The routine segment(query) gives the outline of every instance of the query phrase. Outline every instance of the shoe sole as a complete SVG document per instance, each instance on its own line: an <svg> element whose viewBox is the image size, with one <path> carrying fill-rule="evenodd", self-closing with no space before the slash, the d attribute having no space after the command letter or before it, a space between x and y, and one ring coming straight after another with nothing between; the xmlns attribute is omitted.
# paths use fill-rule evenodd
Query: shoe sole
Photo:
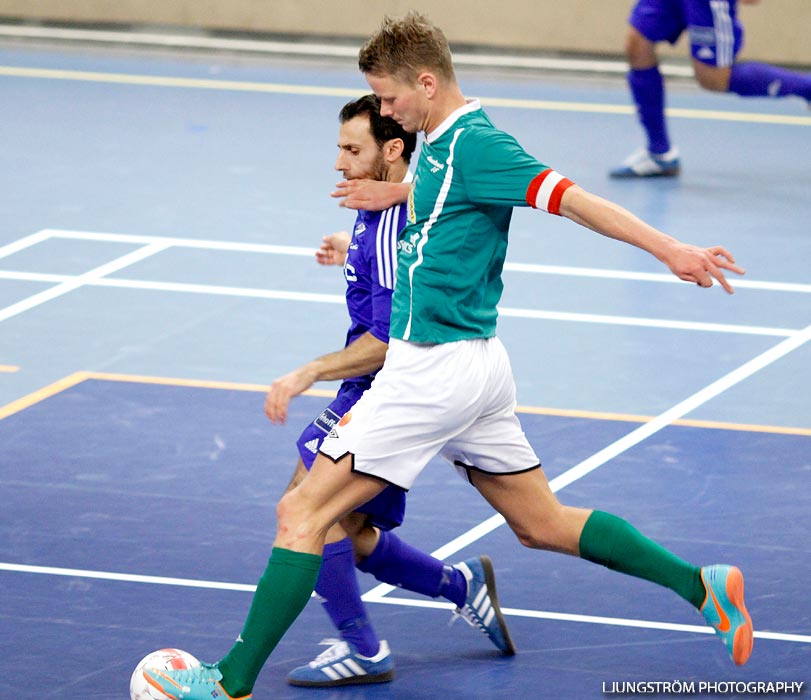
<svg viewBox="0 0 811 700"><path fill-rule="evenodd" d="M485 577L485 581L493 610L506 644L506 648L501 651L506 656L511 656L516 654L517 649L510 635L508 627L499 605L493 566L489 557L483 554L480 558L483 568Z"/></svg>
<svg viewBox="0 0 811 700"><path fill-rule="evenodd" d="M744 665L750 657L753 647L753 624L744 602L744 581L742 573L737 567L731 567L726 582L726 595L732 604L745 620L745 624L741 624L736 631L733 640L733 660L736 665Z"/></svg>
<svg viewBox="0 0 811 700"><path fill-rule="evenodd" d="M660 172L647 174L627 173L609 173L609 176L614 179L647 179L652 178L675 177L680 176L680 168L676 168Z"/></svg>
<svg viewBox="0 0 811 700"><path fill-rule="evenodd" d="M288 684L292 686L301 687L333 687L351 685L369 684L391 682L394 677L394 671L391 670L380 674L368 674L360 676L353 676L336 680L318 681L301 681L288 678Z"/></svg>

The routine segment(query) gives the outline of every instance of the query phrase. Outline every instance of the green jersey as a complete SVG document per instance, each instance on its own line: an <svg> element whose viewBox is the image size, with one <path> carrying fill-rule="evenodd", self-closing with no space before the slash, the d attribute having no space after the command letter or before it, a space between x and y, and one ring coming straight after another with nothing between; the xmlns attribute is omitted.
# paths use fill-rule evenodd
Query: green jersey
<svg viewBox="0 0 811 700"><path fill-rule="evenodd" d="M506 252L509 226L513 206L532 206L557 214L563 192L572 183L527 153L513 137L495 128L476 100L452 113L437 129L424 138L409 201L408 224L399 235L397 275L392 303L391 336L416 343L441 343L495 336L498 302L504 289L501 275Z"/></svg>

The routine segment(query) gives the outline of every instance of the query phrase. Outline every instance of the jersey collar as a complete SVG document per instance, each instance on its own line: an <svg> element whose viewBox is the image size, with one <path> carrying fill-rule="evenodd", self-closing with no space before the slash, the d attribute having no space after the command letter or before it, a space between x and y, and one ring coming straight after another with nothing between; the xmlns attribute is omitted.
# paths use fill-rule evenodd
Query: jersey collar
<svg viewBox="0 0 811 700"><path fill-rule="evenodd" d="M467 100L465 105L457 109L453 112L435 129L430 133L425 135L425 142L430 143L441 137L461 116L481 109L481 105L478 99Z"/></svg>

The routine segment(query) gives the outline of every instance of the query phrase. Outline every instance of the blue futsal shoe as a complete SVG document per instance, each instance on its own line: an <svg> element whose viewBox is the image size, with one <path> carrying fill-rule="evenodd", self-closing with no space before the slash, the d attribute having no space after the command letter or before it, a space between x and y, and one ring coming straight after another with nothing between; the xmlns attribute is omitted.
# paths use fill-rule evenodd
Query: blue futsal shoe
<svg viewBox="0 0 811 700"><path fill-rule="evenodd" d="M494 571L489 556L479 556L454 565L464 574L468 587L466 601L462 608L456 608L451 622L460 617L473 627L481 630L503 654L510 656L516 654L516 648L510 636L507 625L498 603Z"/></svg>
<svg viewBox="0 0 811 700"><path fill-rule="evenodd" d="M725 565L713 565L701 567L701 578L706 590L706 597L700 609L708 624L712 626L723 641L730 656L737 665L744 665L749 658L753 647L753 624L744 603L744 582L742 573L737 567Z"/></svg>
<svg viewBox="0 0 811 700"><path fill-rule="evenodd" d="M623 179L655 177L673 177L680 174L680 162L678 148L674 146L664 154L654 154L643 148L634 152L618 167L610 171L610 177Z"/></svg>
<svg viewBox="0 0 811 700"><path fill-rule="evenodd" d="M366 657L357 653L344 641L337 639L327 639L320 643L331 645L308 664L294 669L288 676L288 683L294 686L313 687L327 687L357 684L381 683L391 681L394 676L393 663L389 646L385 640L381 640L378 653L372 657Z"/></svg>
<svg viewBox="0 0 811 700"><path fill-rule="evenodd" d="M220 683L223 677L216 665L201 664L201 666L190 669L178 670L165 670L147 669L143 671L145 678L149 684L173 700L250 700L252 694L235 697L228 694Z"/></svg>

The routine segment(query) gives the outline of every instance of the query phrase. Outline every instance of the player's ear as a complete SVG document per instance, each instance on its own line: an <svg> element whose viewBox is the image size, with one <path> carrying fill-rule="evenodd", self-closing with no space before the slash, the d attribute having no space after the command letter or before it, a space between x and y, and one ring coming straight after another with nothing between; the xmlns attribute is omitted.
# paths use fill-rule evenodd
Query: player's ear
<svg viewBox="0 0 811 700"><path fill-rule="evenodd" d="M393 163L402 157L404 149L404 143L402 139L398 138L394 138L385 142L383 149L384 160L389 163Z"/></svg>
<svg viewBox="0 0 811 700"><path fill-rule="evenodd" d="M432 73L425 71L417 75L417 82L418 88L422 89L428 99L432 98L436 91L437 83L437 77Z"/></svg>

